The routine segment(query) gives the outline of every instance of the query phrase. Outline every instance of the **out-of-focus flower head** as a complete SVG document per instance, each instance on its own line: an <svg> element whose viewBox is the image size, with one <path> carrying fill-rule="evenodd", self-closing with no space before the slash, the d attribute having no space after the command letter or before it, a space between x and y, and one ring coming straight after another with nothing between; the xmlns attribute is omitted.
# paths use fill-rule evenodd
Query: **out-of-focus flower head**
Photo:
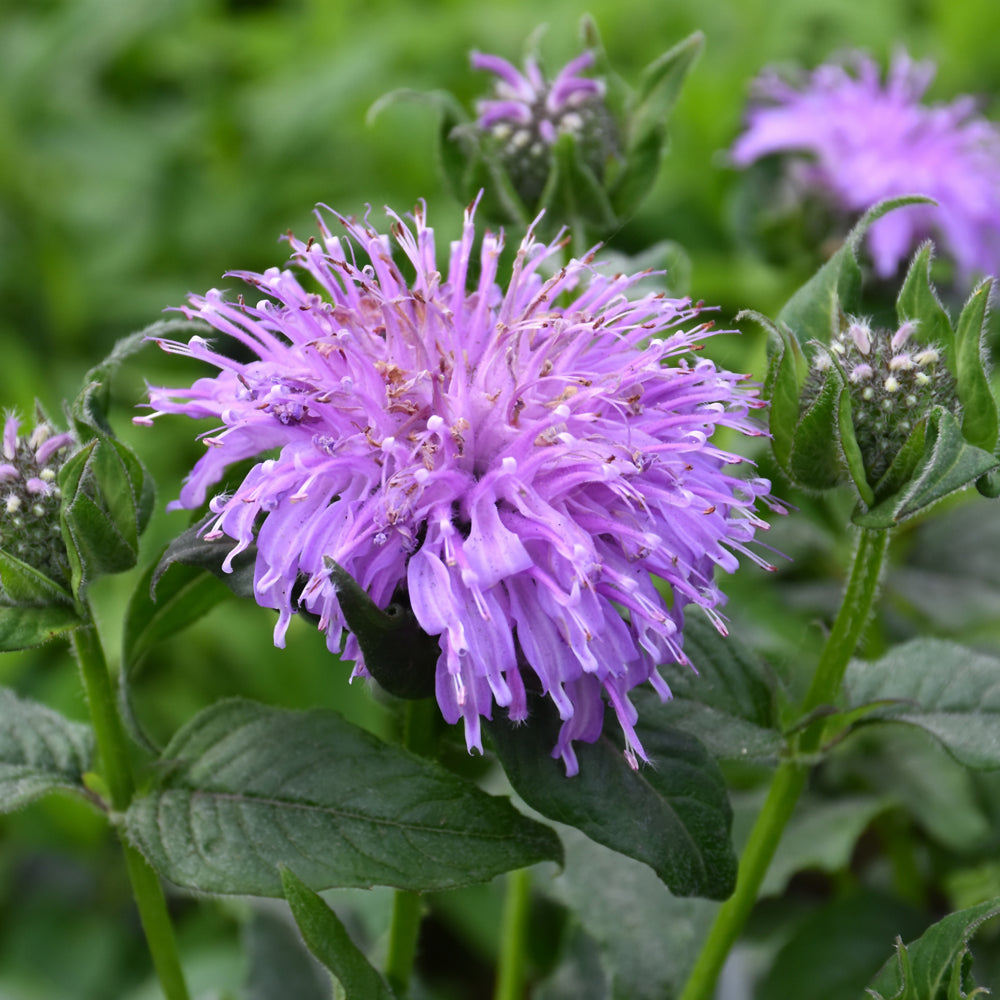
<svg viewBox="0 0 1000 1000"><path fill-rule="evenodd" d="M586 51L565 66L551 82L545 81L536 59L530 56L525 61L523 74L507 61L497 56L473 52L471 58L472 68L489 71L497 76L492 97L477 102L477 126L493 140L496 155L509 175L516 190L528 204L534 204L542 194L552 170L553 149L559 136L565 134L572 136L580 149L581 158L600 182L603 178L610 160L619 154L618 126L605 102L606 86L604 81L581 76L580 72L592 67L595 60L592 52Z"/></svg>
<svg viewBox="0 0 1000 1000"><path fill-rule="evenodd" d="M946 105L920 103L936 69L931 62L917 62L898 52L884 81L874 60L855 52L841 63L824 65L794 83L766 70L754 85L755 99L748 112L746 128L731 150L733 162L742 167L773 154L787 154L786 178L804 193L816 191L854 219L883 199L918 193L934 199L938 205L913 205L878 220L868 232L867 245L879 276L891 277L925 237L932 236L964 275L1000 273L1000 128L977 114L973 100L966 96Z"/></svg>
<svg viewBox="0 0 1000 1000"><path fill-rule="evenodd" d="M648 680L665 699L670 693L656 667L686 661L682 646L684 608L695 604L722 628L716 568L733 571L741 554L767 565L747 548L765 524L755 509L770 494L767 480L733 474L742 459L711 442L720 426L757 436L751 412L763 405L749 381L691 353L710 331L690 302L652 294L628 298L640 276L605 275L589 255L543 278L543 261L562 255L563 243L538 243L531 229L519 247L507 286L496 283L503 238L486 232L477 255L472 209L443 274L438 270L433 233L419 208L410 223L390 212L392 240L368 224L335 216L349 238L333 236L320 213L320 241L291 239L293 268L236 274L254 291L255 304L211 291L182 310L235 341L253 359L237 361L198 335L186 343L162 340L163 349L201 359L219 371L187 388L150 388L152 417L171 412L216 422L175 506L199 507L234 462L259 458L233 492L212 495L206 539L232 538L230 558L256 544L255 595L260 604L280 611L274 639L280 645L297 606L317 615L331 651L339 651L347 622L333 566L355 579L378 607L408 606L423 632L438 639L433 668L437 702L449 723L464 719L468 748L481 748L480 721L500 705L514 721L527 717L529 689L551 698L563 722L554 754L576 772L575 740L596 741L609 701L625 733L625 754L644 756L628 691ZM368 673L363 645L352 633L343 648L359 676ZM392 257L394 239L414 277L408 279Z"/></svg>
<svg viewBox="0 0 1000 1000"><path fill-rule="evenodd" d="M373 114L401 99L416 100L435 106L439 114L439 160L446 184L463 205L480 197L480 214L499 223L544 226L550 234L570 224L577 239L604 238L628 219L652 187L667 145L666 123L686 77L700 53L704 37L696 32L647 65L633 90L612 71L594 22L586 16L580 24L584 51L550 78L545 73L532 41L521 71L501 56L472 52L472 68L495 74L492 91L476 103L473 117L460 100L444 90L422 93L402 89L383 96L372 109Z"/></svg>
<svg viewBox="0 0 1000 1000"><path fill-rule="evenodd" d="M72 433L57 433L51 424L40 416L30 433L21 434L21 418L11 413L4 421L0 465L0 548L57 583L66 584L69 578L68 562L59 523L60 492L57 481L59 470L74 440Z"/></svg>

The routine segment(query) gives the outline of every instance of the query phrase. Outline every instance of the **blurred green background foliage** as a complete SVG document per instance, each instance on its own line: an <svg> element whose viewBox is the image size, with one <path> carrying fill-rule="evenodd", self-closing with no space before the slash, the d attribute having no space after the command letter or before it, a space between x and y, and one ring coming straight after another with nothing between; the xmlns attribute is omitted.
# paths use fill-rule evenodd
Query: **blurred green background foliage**
<svg viewBox="0 0 1000 1000"><path fill-rule="evenodd" d="M548 26L541 45L545 65L555 70L579 51L578 24L585 11L596 19L613 66L632 84L645 64L697 28L708 40L670 122L671 151L650 197L610 243L617 250L634 254L660 239L676 240L691 254L690 294L720 307L724 325L743 307L773 313L815 267L812 258L780 268L761 260L740 236L735 172L725 162L754 76L769 62L814 65L847 48L864 47L884 63L897 45L939 64L930 99L973 93L988 116L1000 119L997 0L744 0L554 0L543 7L528 0L391 2L375 0L7 0L0 8L0 393L4 406L30 411L36 398L53 413L118 338L159 318L165 308L223 282L226 269L261 270L286 260L281 233L313 233L312 207L320 201L346 214L407 210L423 197L442 243L457 233L462 215L440 184L434 164L435 115L430 108L398 103L367 123L370 105L393 88L449 89L470 105L489 82L468 68L473 47L518 61L541 17ZM83 804L56 797L0 823L0 997L24 1000L150 996L144 948L106 827ZM385 732L394 724L387 709L345 683L349 668L330 656L316 632L298 622L283 652L270 647L271 615L247 604L229 603L151 656L138 702L145 723L160 740L202 706L231 693L289 706L327 705ZM114 426L136 447L160 485L156 517L145 541L147 560L186 524L185 515L162 512L200 448L180 421L142 430L129 424L145 380L169 384L189 381L196 369L150 348L126 365L115 389ZM237 950L239 905L203 909L180 900L181 928L195 983L237 985L246 971ZM66 648L57 644L0 659L0 682L82 719L86 711ZM487 918L496 914L497 894L486 888L443 902L434 917L443 937L467 948L465 963L492 962ZM102 581L95 595L107 646L114 653L132 577ZM749 326L744 337L712 344L728 364L762 375L763 333ZM786 607L762 596L749 606L774 620L754 628L779 634ZM802 520L792 531L789 549L823 548ZM834 581L824 590L797 590L797 609L837 596Z"/></svg>

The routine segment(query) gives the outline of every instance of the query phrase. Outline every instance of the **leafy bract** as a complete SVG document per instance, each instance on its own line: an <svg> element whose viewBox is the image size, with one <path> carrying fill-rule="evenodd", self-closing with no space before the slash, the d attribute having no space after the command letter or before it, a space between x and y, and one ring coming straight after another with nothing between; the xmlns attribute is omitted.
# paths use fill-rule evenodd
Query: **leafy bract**
<svg viewBox="0 0 1000 1000"><path fill-rule="evenodd" d="M882 969L866 991L875 1000L966 1000L986 993L972 982L970 941L982 925L1000 914L1000 897L954 913L931 926L919 939L905 945L897 938L896 954Z"/></svg>
<svg viewBox="0 0 1000 1000"><path fill-rule="evenodd" d="M489 879L501 872L545 860L561 861L561 845L552 830L519 814L507 800L488 795L473 784L397 746L388 745L329 711L293 712L241 700L222 701L199 714L172 739L161 755L159 774L151 787L133 801L126 816L129 836L161 875L180 885L207 892L264 895L282 894L277 865L291 866L310 888L388 886L419 891L447 888Z"/></svg>
<svg viewBox="0 0 1000 1000"><path fill-rule="evenodd" d="M396 995L351 939L340 920L327 904L287 867L281 867L280 872L284 894L304 940L312 953L340 983L347 997L356 997L368 1000L392 1000Z"/></svg>

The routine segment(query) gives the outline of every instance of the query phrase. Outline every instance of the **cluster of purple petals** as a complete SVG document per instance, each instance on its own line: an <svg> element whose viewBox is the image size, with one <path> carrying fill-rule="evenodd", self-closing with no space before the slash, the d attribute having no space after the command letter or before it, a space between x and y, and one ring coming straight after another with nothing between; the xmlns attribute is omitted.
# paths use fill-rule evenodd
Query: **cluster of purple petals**
<svg viewBox="0 0 1000 1000"><path fill-rule="evenodd" d="M822 65L796 85L767 70L755 83L756 100L749 110L746 129L733 146L732 159L742 167L764 156L777 153L804 154L794 165L796 182L821 191L847 212L860 214L882 199L919 193L933 198L938 205L911 206L894 211L871 226L867 240L878 274L891 277L921 240L935 234L963 274L1000 272L1000 128L976 114L974 102L967 96L948 104L926 105L920 101L934 75L934 64L913 61L902 51L896 55L884 82L874 61L857 52L843 64Z"/></svg>
<svg viewBox="0 0 1000 1000"><path fill-rule="evenodd" d="M238 361L199 335L184 343L161 341L163 349L202 360L219 371L187 388L149 388L152 417L171 412L214 422L175 506L199 507L233 462L261 457L233 493L213 495L207 538L233 538L231 558L257 540L255 593L259 604L279 610L274 642L281 646L296 602L318 616L331 650L340 651L345 624L323 557L342 565L382 608L404 593L422 629L441 640L435 695L448 722L464 721L468 747L481 749L480 720L499 706L515 721L527 718L526 672L557 708L563 723L554 752L572 775L578 768L572 742L597 739L609 700L625 733L627 759L644 756L628 691L646 681L669 698L658 664L688 663L682 650L683 608L696 604L722 627L717 608L725 601L712 575L717 566L731 572L746 549L763 523L755 508L770 493L767 480L738 476L741 459L711 443L717 427L760 435L750 411L763 405L746 379L690 354L708 329L689 302L651 294L629 297L641 276L603 275L589 257L543 273L564 250L526 235L505 289L496 283L503 238L486 232L476 260L472 208L444 272L438 270L433 232L418 209L409 223L390 212L392 239L364 223L333 215L350 239L332 235L320 213L321 240L292 241L292 268L237 274L253 291L253 301L228 301L216 290L192 298L184 311L240 344L255 360ZM349 634L342 654L367 675L358 642ZM408 280L393 257L394 240L414 277Z"/></svg>
<svg viewBox="0 0 1000 1000"><path fill-rule="evenodd" d="M471 67L496 74L495 97L477 102L478 122L481 129L488 131L498 126L529 129L535 126L542 140L549 145L555 145L560 128L580 128L572 117L575 109L591 101L604 99L605 87L603 81L580 76L580 72L591 67L594 62L593 53L586 51L566 65L551 83L546 82L536 61L529 57L525 60L525 72L521 72L508 61L498 56L476 52L471 53Z"/></svg>

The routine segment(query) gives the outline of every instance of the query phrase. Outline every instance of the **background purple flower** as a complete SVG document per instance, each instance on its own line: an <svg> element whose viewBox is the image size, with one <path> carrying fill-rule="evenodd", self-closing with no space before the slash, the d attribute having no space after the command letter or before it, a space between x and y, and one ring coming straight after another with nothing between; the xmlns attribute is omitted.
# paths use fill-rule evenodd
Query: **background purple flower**
<svg viewBox="0 0 1000 1000"><path fill-rule="evenodd" d="M910 206L893 212L871 226L867 240L878 274L889 278L922 239L935 234L963 274L1000 272L1000 129L976 114L973 100L967 96L948 104L927 105L919 103L934 74L933 63L913 61L902 51L895 56L884 83L875 62L856 52L842 64L822 65L796 85L767 70L755 83L756 103L749 109L746 129L733 146L732 159L741 167L769 154L801 155L790 168L797 182L826 194L840 208L857 216L882 199L909 194L924 194L936 200L938 206Z"/></svg>
<svg viewBox="0 0 1000 1000"><path fill-rule="evenodd" d="M418 209L410 226L391 212L391 230L414 276L408 280L392 257L391 240L368 225L337 217L351 240L333 237L320 216L321 242L291 240L294 269L237 274L262 300L227 302L218 290L194 298L184 311L238 342L255 360L235 361L201 337L161 347L203 360L219 370L188 388L150 388L151 410L214 420L205 449L173 506L197 507L233 462L261 457L232 494L214 495L208 538L231 537L233 556L257 540L255 587L259 604L279 610L274 642L281 646L296 601L319 617L331 651L339 651L345 622L323 557L339 562L382 608L404 596L424 631L441 639L435 693L446 720L464 719L468 748L481 748L480 716L490 717L495 702L516 721L527 717L526 672L556 705L563 723L554 753L575 773L574 740L596 740L609 699L625 733L628 758L643 754L627 692L648 679L664 699L670 693L656 666L687 662L682 649L683 608L695 603L718 624L723 597L712 575L717 565L730 572L763 523L754 511L770 484L731 474L742 460L710 442L718 426L759 435L748 411L763 405L746 379L690 354L708 330L689 301L628 294L639 277L600 274L591 259L571 261L546 280L541 265L562 250L525 237L505 289L496 283L503 238L487 233L476 261L472 209L443 275L437 268L433 232ZM357 642L348 635L344 655L367 673Z"/></svg>

